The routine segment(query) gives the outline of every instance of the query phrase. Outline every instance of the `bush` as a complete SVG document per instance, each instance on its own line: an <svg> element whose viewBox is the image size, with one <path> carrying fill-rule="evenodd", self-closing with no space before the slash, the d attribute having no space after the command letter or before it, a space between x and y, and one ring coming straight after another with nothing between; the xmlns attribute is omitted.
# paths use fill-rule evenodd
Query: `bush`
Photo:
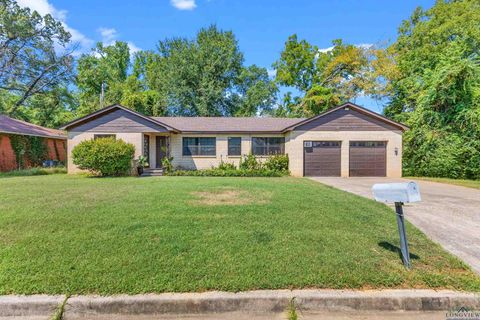
<svg viewBox="0 0 480 320"><path fill-rule="evenodd" d="M257 159L255 155L251 154L249 154L240 159L239 169L248 170L257 170L261 169L262 165Z"/></svg>
<svg viewBox="0 0 480 320"><path fill-rule="evenodd" d="M88 170L96 174L103 176L116 176L127 175L131 173L133 159L134 157L135 149L134 145L125 142L121 140L117 140L113 138L102 138L100 139L90 140L84 141L74 147L72 151L73 163L83 170Z"/></svg>
<svg viewBox="0 0 480 320"><path fill-rule="evenodd" d="M253 170L237 169L222 170L218 168L213 169L199 170L176 170L172 172L166 173L166 175L173 176L205 176L228 177L280 177L285 175L285 173L266 169L257 169Z"/></svg>
<svg viewBox="0 0 480 320"><path fill-rule="evenodd" d="M271 156L264 162L263 167L269 170L277 171L282 172L287 172L289 171L288 166L289 168L289 160L288 155L282 155L278 154L280 155L275 155Z"/></svg>
<svg viewBox="0 0 480 320"><path fill-rule="evenodd" d="M219 170L235 170L237 169L234 163L232 163L224 162L223 159L218 167Z"/></svg>
<svg viewBox="0 0 480 320"><path fill-rule="evenodd" d="M164 157L162 160L162 165L164 172L165 173L169 173L173 171L173 167L172 160L173 162L173 157Z"/></svg>

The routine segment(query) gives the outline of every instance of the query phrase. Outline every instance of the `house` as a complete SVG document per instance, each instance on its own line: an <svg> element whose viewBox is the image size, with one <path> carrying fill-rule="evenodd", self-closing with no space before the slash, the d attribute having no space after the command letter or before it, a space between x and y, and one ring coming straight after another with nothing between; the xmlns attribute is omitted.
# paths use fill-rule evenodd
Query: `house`
<svg viewBox="0 0 480 320"><path fill-rule="evenodd" d="M4 172L22 168L26 168L41 165L44 160L51 160L65 162L66 158L66 143L67 137L65 132L36 125L0 114L0 172ZM36 155L31 146L33 138L38 142L43 143L45 147L40 155Z"/></svg>
<svg viewBox="0 0 480 320"><path fill-rule="evenodd" d="M136 156L145 155L149 160L150 168L161 168L161 159L167 156L173 156L173 166L185 169L206 169L217 165L222 161L238 164L242 155L253 154L261 158L266 158L272 154L288 154L290 160L289 169L293 176L377 176L400 177L402 172L402 134L407 128L406 126L352 103L347 103L310 118L230 117L149 117L138 113L119 105L112 105L69 123L61 128L68 131L68 173L74 173L78 171L70 155L73 148L83 140L112 136L133 144L136 149Z"/></svg>

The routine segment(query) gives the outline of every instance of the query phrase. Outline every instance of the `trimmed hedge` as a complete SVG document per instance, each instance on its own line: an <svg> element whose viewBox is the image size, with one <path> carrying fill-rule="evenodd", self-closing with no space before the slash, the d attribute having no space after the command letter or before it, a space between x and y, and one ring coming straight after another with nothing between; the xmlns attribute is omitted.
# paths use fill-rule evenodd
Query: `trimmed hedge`
<svg viewBox="0 0 480 320"><path fill-rule="evenodd" d="M127 143L122 140L117 140L113 138L103 138L97 139L83 141L72 149L73 163L83 170L88 170L96 174L103 176L116 176L129 175L131 172L135 149L133 144Z"/></svg>
<svg viewBox="0 0 480 320"><path fill-rule="evenodd" d="M224 170L216 168L211 169L201 170L177 170L170 172L166 173L166 175L173 176L205 176L228 177L279 177L283 176L288 175L288 172L282 172L273 170L263 169L245 170L247 169L230 169Z"/></svg>

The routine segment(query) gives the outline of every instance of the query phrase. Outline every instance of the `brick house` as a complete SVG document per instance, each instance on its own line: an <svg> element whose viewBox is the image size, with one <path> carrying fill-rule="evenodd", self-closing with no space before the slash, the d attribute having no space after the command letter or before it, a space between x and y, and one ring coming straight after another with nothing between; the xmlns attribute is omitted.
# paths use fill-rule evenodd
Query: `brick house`
<svg viewBox="0 0 480 320"><path fill-rule="evenodd" d="M68 131L68 142L67 151L70 155L75 146L85 140L107 137L113 137L135 145L135 157L143 155L147 158L151 168L161 168L163 158L167 156L173 157L173 165L178 168L189 169L207 169L218 165L223 161L238 165L241 157L247 154L253 154L263 160L274 154L289 154L289 170L293 176L373 176L400 177L402 173L402 133L409 128L404 125L352 103L347 103L310 118L232 117L149 117L119 105L112 105L69 123L60 129ZM80 172L68 156L68 173Z"/></svg>
<svg viewBox="0 0 480 320"><path fill-rule="evenodd" d="M0 172L4 172L14 170L20 168L27 168L38 165L45 160L53 160L65 163L66 159L66 135L63 131L47 128L16 119L11 118L5 115L0 115ZM35 162L32 161L31 150L28 150L30 140L42 143L45 147L41 149L45 151L40 158L36 157ZM15 151L15 141L20 141L24 150L18 153L18 157Z"/></svg>

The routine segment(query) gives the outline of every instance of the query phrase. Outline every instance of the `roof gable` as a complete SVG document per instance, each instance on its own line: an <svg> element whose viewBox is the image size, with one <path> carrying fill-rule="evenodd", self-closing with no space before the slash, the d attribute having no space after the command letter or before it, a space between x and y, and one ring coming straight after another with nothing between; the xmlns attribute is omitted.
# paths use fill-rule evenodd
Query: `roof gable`
<svg viewBox="0 0 480 320"><path fill-rule="evenodd" d="M82 131L87 131L92 130L100 126L102 130L107 130L106 132L113 130L120 130L120 132L132 132L131 130L135 130L133 132L153 130L162 132L171 131L176 132L178 130L164 123L117 104L102 109L68 123L60 129L69 130L76 129Z"/></svg>
<svg viewBox="0 0 480 320"><path fill-rule="evenodd" d="M400 123L396 122L381 115L352 103L349 102L326 111L316 116L306 119L286 128L284 132L295 130L302 130L306 131L310 130L323 131L364 131L399 130L403 131L408 129L408 127Z"/></svg>

